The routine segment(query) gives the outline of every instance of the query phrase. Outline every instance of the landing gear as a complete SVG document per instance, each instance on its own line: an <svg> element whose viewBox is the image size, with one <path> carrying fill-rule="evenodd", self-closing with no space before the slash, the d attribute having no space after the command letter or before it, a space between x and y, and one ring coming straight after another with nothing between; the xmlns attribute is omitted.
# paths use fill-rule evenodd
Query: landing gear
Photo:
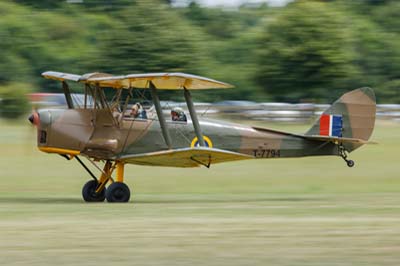
<svg viewBox="0 0 400 266"><path fill-rule="evenodd" d="M128 186L123 182L124 176L124 166L123 162L116 161L112 162L109 160L107 160L102 171L93 161L89 159L89 160L95 167L101 171L101 176L97 179L96 177L77 156L75 157L78 161L91 176L94 179L89 181L82 187L82 193L83 199L87 202L103 202L106 198L108 202L128 202L130 198L130 191ZM116 181L112 177L112 173L116 168ZM110 183L111 183L106 190L107 183Z"/></svg>
<svg viewBox="0 0 400 266"><path fill-rule="evenodd" d="M353 167L355 164L353 160L350 160L346 161L348 167Z"/></svg>
<svg viewBox="0 0 400 266"><path fill-rule="evenodd" d="M343 145L339 145L339 154L343 159L346 163L348 167L353 167L355 164L356 163L352 160L348 160L347 157L347 152L344 146Z"/></svg>
<svg viewBox="0 0 400 266"><path fill-rule="evenodd" d="M130 198L130 192L129 188L125 183L115 182L114 182L107 188L106 195L105 193L108 202L128 202Z"/></svg>
<svg viewBox="0 0 400 266"><path fill-rule="evenodd" d="M87 202L102 202L105 200L106 196L106 190L104 189L101 191L97 193L96 190L99 184L98 183L96 180L90 180L83 186L82 193L83 199Z"/></svg>

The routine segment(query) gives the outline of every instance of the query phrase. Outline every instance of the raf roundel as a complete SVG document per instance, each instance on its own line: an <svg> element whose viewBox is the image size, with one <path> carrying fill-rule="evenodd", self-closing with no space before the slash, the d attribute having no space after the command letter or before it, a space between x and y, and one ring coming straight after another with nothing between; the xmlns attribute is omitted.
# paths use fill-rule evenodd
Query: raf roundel
<svg viewBox="0 0 400 266"><path fill-rule="evenodd" d="M204 142L205 142L205 146L209 148L213 148L213 144L210 138L206 136L203 136ZM192 140L191 144L191 148L198 147L200 146L199 142L197 137L196 137Z"/></svg>

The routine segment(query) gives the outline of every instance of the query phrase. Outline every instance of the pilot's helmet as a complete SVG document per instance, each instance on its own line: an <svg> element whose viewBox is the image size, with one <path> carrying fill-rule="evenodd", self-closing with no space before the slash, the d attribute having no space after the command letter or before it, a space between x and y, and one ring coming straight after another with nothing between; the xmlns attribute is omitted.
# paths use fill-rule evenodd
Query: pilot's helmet
<svg viewBox="0 0 400 266"><path fill-rule="evenodd" d="M180 119L183 119L184 117L184 112L182 108L178 107L174 107L173 109L172 107L171 114L173 118L174 116Z"/></svg>

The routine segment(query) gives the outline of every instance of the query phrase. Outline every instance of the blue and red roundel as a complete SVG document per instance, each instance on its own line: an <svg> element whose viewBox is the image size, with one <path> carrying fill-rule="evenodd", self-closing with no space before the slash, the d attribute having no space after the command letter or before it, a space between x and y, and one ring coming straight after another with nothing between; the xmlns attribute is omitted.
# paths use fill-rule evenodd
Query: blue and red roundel
<svg viewBox="0 0 400 266"><path fill-rule="evenodd" d="M342 130L343 126L342 117L341 115L335 115L323 114L320 118L320 130L319 134L325 136L343 137L342 136Z"/></svg>

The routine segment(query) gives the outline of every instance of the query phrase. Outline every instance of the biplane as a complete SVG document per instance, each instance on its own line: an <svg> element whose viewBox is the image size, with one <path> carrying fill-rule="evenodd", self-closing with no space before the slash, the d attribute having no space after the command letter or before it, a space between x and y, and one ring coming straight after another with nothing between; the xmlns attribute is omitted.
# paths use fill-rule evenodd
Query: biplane
<svg viewBox="0 0 400 266"><path fill-rule="evenodd" d="M199 76L182 73L157 73L117 76L101 73L94 73L79 75L50 71L42 73L43 77L61 82L68 109L44 109L33 112L29 119L37 128L37 144L40 151L58 154L69 160L75 158L93 179L89 181L83 186L82 195L85 202L100 202L106 200L110 202L128 202L130 198L130 189L124 182L124 165L131 164L154 166L183 167L209 167L214 164L239 160L333 155L342 157L349 167L354 166L354 162L348 159L347 154L367 143L374 129L376 107L374 91L369 88L360 88L345 94L328 108L305 134L296 134L258 127L198 118L191 95L191 90L219 89L232 88L230 84ZM183 119L173 119L164 115L159 96L161 90L180 90L186 102L188 113ZM83 85L84 98L82 103L78 105L73 102L70 86L71 81ZM134 90L140 90L150 93L152 100L145 109L141 103L132 103ZM98 177L93 173L80 157L84 157L100 171Z"/></svg>

